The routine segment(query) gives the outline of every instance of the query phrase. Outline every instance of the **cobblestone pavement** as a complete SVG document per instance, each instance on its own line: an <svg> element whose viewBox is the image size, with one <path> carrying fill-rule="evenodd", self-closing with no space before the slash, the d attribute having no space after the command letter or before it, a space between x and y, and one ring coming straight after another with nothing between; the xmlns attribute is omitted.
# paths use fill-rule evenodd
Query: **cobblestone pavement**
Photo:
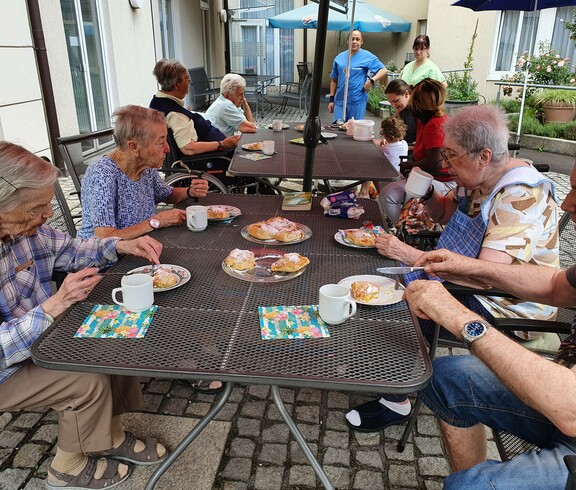
<svg viewBox="0 0 576 490"><path fill-rule="evenodd" d="M361 490L396 489L442 489L442 479L450 472L437 424L429 410L422 409L404 453L397 453L396 446L404 426L393 426L380 433L360 433L349 430L345 422L345 413L351 408L374 397L366 394L304 389L281 389L282 398L305 438L337 488ZM255 489L259 490L312 489L321 487L311 467L289 432L274 404L268 387L238 385L216 420L231 422L231 426L222 457L215 460L199 460L196 464L217 467L216 477L211 488L232 490ZM34 490L42 488L49 462L54 453L57 435L57 416L50 409L1 413L0 418L0 490ZM166 415L177 418L198 419L206 414L215 400L215 396L195 393L186 382L178 380L142 379L145 402L144 412ZM560 201L570 188L567 176L551 172L547 175L555 182ZM440 348L437 355L468 355L466 350ZM174 490L198 488L193 483L182 477L181 485L176 485ZM489 441L489 458L498 459L494 443ZM61 178L65 193L73 190L69 179ZM297 112L289 108L291 120L302 120ZM128 482L121 489L137 489ZM79 206L72 196L70 206Z"/></svg>

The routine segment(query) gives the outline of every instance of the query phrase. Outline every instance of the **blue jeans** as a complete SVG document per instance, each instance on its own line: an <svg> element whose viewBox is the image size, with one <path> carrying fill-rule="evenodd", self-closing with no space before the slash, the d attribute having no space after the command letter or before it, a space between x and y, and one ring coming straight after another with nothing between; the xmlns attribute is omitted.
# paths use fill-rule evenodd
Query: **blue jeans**
<svg viewBox="0 0 576 490"><path fill-rule="evenodd" d="M534 451L520 455L508 462L488 461L450 475L445 480L445 489L474 489L530 490L553 489L564 490L568 475L563 456L576 453L576 439L564 435L545 417L528 406L510 392L483 363L471 355L439 357L433 363L434 370L431 382L420 394L422 400L440 419L452 426L466 428L482 423L489 427L507 431L539 446L542 450L538 454Z"/></svg>

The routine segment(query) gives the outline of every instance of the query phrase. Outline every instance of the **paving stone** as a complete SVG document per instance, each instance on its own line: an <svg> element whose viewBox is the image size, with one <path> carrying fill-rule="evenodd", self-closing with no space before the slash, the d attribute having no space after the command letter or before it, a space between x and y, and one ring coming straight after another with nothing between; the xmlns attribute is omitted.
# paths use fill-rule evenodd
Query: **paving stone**
<svg viewBox="0 0 576 490"><path fill-rule="evenodd" d="M282 398L284 404L293 404L295 400L295 396L296 394L294 389L290 388L280 388L280 392L281 400Z"/></svg>
<svg viewBox="0 0 576 490"><path fill-rule="evenodd" d="M356 442L360 446L381 446L381 437L380 432L366 433L356 431L352 431L353 436Z"/></svg>
<svg viewBox="0 0 576 490"><path fill-rule="evenodd" d="M295 419L299 422L306 422L314 424L318 424L320 419L320 408L317 406L296 406L295 410L296 414Z"/></svg>
<svg viewBox="0 0 576 490"><path fill-rule="evenodd" d="M175 380L172 384L172 386L169 392L170 396L178 398L184 398L189 399L193 396L194 391L191 386L187 381L181 381Z"/></svg>
<svg viewBox="0 0 576 490"><path fill-rule="evenodd" d="M11 413L9 412L5 412L1 414L0 415L0 431L4 430L5 427L12 421L13 417Z"/></svg>
<svg viewBox="0 0 576 490"><path fill-rule="evenodd" d="M246 483L233 481L232 482L228 481L224 483L222 487L223 490L246 490L248 489L248 485Z"/></svg>
<svg viewBox="0 0 576 490"><path fill-rule="evenodd" d="M23 484L26 479L29 476L30 470L16 469L9 468L4 470L1 474L0 485L0 490L12 490L20 488Z"/></svg>
<svg viewBox="0 0 576 490"><path fill-rule="evenodd" d="M354 480L354 483L352 488L356 490L368 490L381 489L385 488L384 485L384 480L381 472L364 470L361 470L356 473Z"/></svg>
<svg viewBox="0 0 576 490"><path fill-rule="evenodd" d="M227 463L221 476L226 479L235 480L246 481L250 478L251 472L252 460L244 458L232 458Z"/></svg>
<svg viewBox="0 0 576 490"><path fill-rule="evenodd" d="M240 404L234 403L230 403L225 404L215 417L214 420L225 421L232 421L236 415L238 411Z"/></svg>
<svg viewBox="0 0 576 490"><path fill-rule="evenodd" d="M172 384L172 380L153 380L149 383L147 391L150 393L159 394L166 394L170 391Z"/></svg>
<svg viewBox="0 0 576 490"><path fill-rule="evenodd" d="M0 466L12 455L13 451L12 449L8 448L4 449L0 449Z"/></svg>
<svg viewBox="0 0 576 490"><path fill-rule="evenodd" d="M349 442L349 434L344 432L326 431L321 442L326 446L344 448L348 448Z"/></svg>
<svg viewBox="0 0 576 490"><path fill-rule="evenodd" d="M322 391L308 388L299 389L296 399L297 402L309 403L310 404L319 405L321 401Z"/></svg>
<svg viewBox="0 0 576 490"><path fill-rule="evenodd" d="M340 431L344 431L349 432L350 430L346 422L344 412L330 411L326 417L326 428Z"/></svg>
<svg viewBox="0 0 576 490"><path fill-rule="evenodd" d="M290 456L292 463L297 464L310 464L308 459L296 441L290 441ZM309 443L308 445L313 455L316 457L318 456L318 448L317 444Z"/></svg>
<svg viewBox="0 0 576 490"><path fill-rule="evenodd" d="M286 443L289 438L289 430L285 423L280 424L274 424L273 426L265 428L262 432L262 442L279 443Z"/></svg>
<svg viewBox="0 0 576 490"><path fill-rule="evenodd" d="M0 433L0 447L9 448L13 449L17 447L21 441L26 437L26 433L22 432L18 432L5 430Z"/></svg>
<svg viewBox="0 0 576 490"><path fill-rule="evenodd" d="M246 386L240 385L235 385L230 396L228 400L228 403L232 402L237 403L239 403L243 401L246 393Z"/></svg>
<svg viewBox="0 0 576 490"><path fill-rule="evenodd" d="M41 425L32 437L32 440L42 441L45 442L52 443L56 441L58 433L58 426L55 424L45 424Z"/></svg>
<svg viewBox="0 0 576 490"><path fill-rule="evenodd" d="M290 487L296 487L300 485L309 486L307 487L317 488L316 481L316 475L314 471L311 466L307 465L295 465L290 468L289 477L289 483Z"/></svg>
<svg viewBox="0 0 576 490"><path fill-rule="evenodd" d="M164 396L161 395L143 394L143 398L144 404L143 410L147 412L151 412L156 413L161 405Z"/></svg>
<svg viewBox="0 0 576 490"><path fill-rule="evenodd" d="M161 406L161 413L180 416L185 413L189 405L187 399L178 398L174 398L170 397L165 399Z"/></svg>
<svg viewBox="0 0 576 490"><path fill-rule="evenodd" d="M194 403L190 403L186 409L185 414L191 416L202 417L207 414L211 407L211 404L202 402L203 403L199 403L195 402Z"/></svg>
<svg viewBox="0 0 576 490"><path fill-rule="evenodd" d="M384 431L384 436L387 438L392 439L398 442L401 438L405 428L405 423L400 425L394 425L387 427ZM413 431L408 440L410 441L412 437ZM418 422L420 419L418 417Z"/></svg>
<svg viewBox="0 0 576 490"><path fill-rule="evenodd" d="M269 420L278 421L282 421L284 420L278 409L278 407L273 403L271 403L268 407L267 414L266 412L266 416ZM293 405L291 404L286 404L285 407L286 411L292 416L293 410Z"/></svg>
<svg viewBox="0 0 576 490"><path fill-rule="evenodd" d="M231 441L230 448L230 457L241 457L252 458L255 450L256 444L252 440L244 438L235 438Z"/></svg>
<svg viewBox="0 0 576 490"><path fill-rule="evenodd" d="M269 397L269 393L271 397L270 391L270 387L269 386L259 385L253 385L249 387L249 395L253 397L255 397L259 399L265 399Z"/></svg>
<svg viewBox="0 0 576 490"><path fill-rule="evenodd" d="M442 439L430 437L414 437L414 441L419 451L424 455L438 455L443 454L443 450L441 440Z"/></svg>
<svg viewBox="0 0 576 490"><path fill-rule="evenodd" d="M341 409L348 410L350 407L350 397L344 393L336 392L330 391L332 392L328 392L326 405L328 409Z"/></svg>
<svg viewBox="0 0 576 490"><path fill-rule="evenodd" d="M45 490L45 479L35 478L30 479L24 488L24 490Z"/></svg>
<svg viewBox="0 0 576 490"><path fill-rule="evenodd" d="M270 463L277 465L284 465L286 461L287 455L287 444L273 444L267 443L263 444L262 448L257 459L261 462Z"/></svg>
<svg viewBox="0 0 576 490"><path fill-rule="evenodd" d="M399 452L397 449L397 443L396 442L392 443L386 443L384 446L386 456L391 460L402 461L414 461L414 448L413 444L407 444L403 452Z"/></svg>
<svg viewBox="0 0 576 490"><path fill-rule="evenodd" d="M242 404L240 414L243 416L253 418L257 418L261 419L264 415L266 407L266 401L247 401Z"/></svg>
<svg viewBox="0 0 576 490"><path fill-rule="evenodd" d="M384 468L384 463L382 455L378 451L358 450L355 455L356 460L360 465L367 466L378 469L383 470Z"/></svg>
<svg viewBox="0 0 576 490"><path fill-rule="evenodd" d="M25 444L19 448L18 452L14 458L12 466L19 468L34 468L43 456L46 448L47 447L36 444Z"/></svg>
<svg viewBox="0 0 576 490"><path fill-rule="evenodd" d="M314 425L306 424L297 424L298 429L302 434L304 438L307 442L313 442L319 440L320 430L320 426L313 424Z"/></svg>
<svg viewBox="0 0 576 490"><path fill-rule="evenodd" d="M254 485L254 490L268 490L282 487L282 482L284 474L284 468L275 466L273 467L259 467L256 469L256 473Z"/></svg>
<svg viewBox="0 0 576 490"><path fill-rule="evenodd" d="M424 483L426 490L443 490L444 486L443 482L441 481L428 480L424 480Z"/></svg>
<svg viewBox="0 0 576 490"><path fill-rule="evenodd" d="M10 427L15 427L27 429L32 427L42 418L42 414L27 412L28 413L23 413L17 418L13 421Z"/></svg>
<svg viewBox="0 0 576 490"><path fill-rule="evenodd" d="M46 414L43 421L46 423L47 422L58 422L58 414L56 411L50 410L46 413Z"/></svg>
<svg viewBox="0 0 576 490"><path fill-rule="evenodd" d="M255 437L259 436L260 432L260 428L261 422L255 419L239 418L237 422L238 433L240 436L251 437Z"/></svg>
<svg viewBox="0 0 576 490"><path fill-rule="evenodd" d="M47 458L41 463L40 467L36 470L36 474L40 477L44 478L47 476L48 468L51 462L52 462L52 458ZM55 452L55 447L54 445L54 451L52 454L56 453Z"/></svg>
<svg viewBox="0 0 576 490"><path fill-rule="evenodd" d="M324 469L325 472L335 488L340 489L346 489L346 490L350 488L350 469L348 468L329 466L325 466ZM322 488L320 482L317 486L317 488Z"/></svg>
<svg viewBox="0 0 576 490"><path fill-rule="evenodd" d="M400 486L410 488L417 488L418 485L415 467L411 466L389 465L388 476L389 482L391 486Z"/></svg>
<svg viewBox="0 0 576 490"><path fill-rule="evenodd" d="M443 477L447 476L450 472L450 467L447 460L445 458L435 457L424 457L418 459L417 463L420 474L428 476L439 476Z"/></svg>
<svg viewBox="0 0 576 490"><path fill-rule="evenodd" d="M341 449L329 447L324 454L323 465L336 465L349 466L350 462L350 451L347 449Z"/></svg>
<svg viewBox="0 0 576 490"><path fill-rule="evenodd" d="M418 434L423 435L431 436L440 437L441 434L437 419L432 416L428 416L424 415L419 417L417 421Z"/></svg>

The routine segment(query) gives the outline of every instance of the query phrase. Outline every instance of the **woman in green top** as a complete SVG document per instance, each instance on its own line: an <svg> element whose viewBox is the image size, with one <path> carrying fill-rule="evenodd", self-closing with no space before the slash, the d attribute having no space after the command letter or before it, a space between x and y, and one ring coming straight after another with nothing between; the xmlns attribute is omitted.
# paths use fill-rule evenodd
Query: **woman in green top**
<svg viewBox="0 0 576 490"><path fill-rule="evenodd" d="M428 78L441 82L446 89L447 82L439 67L429 59L430 40L427 35L418 35L413 44L413 49L415 60L407 64L402 70L399 77L409 85L413 87L421 81Z"/></svg>

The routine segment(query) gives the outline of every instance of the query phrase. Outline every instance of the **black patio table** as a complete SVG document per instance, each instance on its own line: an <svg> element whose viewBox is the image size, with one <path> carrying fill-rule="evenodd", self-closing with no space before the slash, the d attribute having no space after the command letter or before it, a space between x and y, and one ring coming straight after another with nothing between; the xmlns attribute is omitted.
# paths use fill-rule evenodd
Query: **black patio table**
<svg viewBox="0 0 576 490"><path fill-rule="evenodd" d="M84 302L72 306L33 344L32 355L35 363L44 368L162 378L195 379L217 379L225 383L225 388L212 408L152 475L146 488L152 489L160 477L226 403L235 383L269 385L275 402L287 425L326 488L334 488L287 411L280 396L279 386L285 386L381 393L412 393L426 386L431 374L431 364L422 335L404 301L388 306L358 306L356 315L341 325L329 326L330 338L279 340L261 340L258 306L317 304L319 286L359 274L374 274L377 266L395 265L372 249L351 248L337 243L334 236L338 229L358 228L361 222L324 216L317 197L311 211L281 212L282 197L253 195L208 195L200 204L224 204L238 207L244 213L228 225L210 225L202 232L191 232L184 226L153 231L152 236L164 244L161 263L179 265L189 270L192 277L188 283L175 289L155 294L155 302L159 308L145 337L141 339L78 339L74 334L95 304L111 304L111 290L120 284L121 275L107 275ZM308 257L311 263L301 275L288 281L270 284L246 282L228 275L222 268L222 261L233 248L250 249L263 248L297 252ZM312 231L312 237L301 243L279 247L251 243L240 235L244 226L278 215L308 226ZM375 224L382 224L382 213L376 201L366 201L362 221L368 219ZM110 271L122 273L146 264L143 259L125 256Z"/></svg>
<svg viewBox="0 0 576 490"><path fill-rule="evenodd" d="M275 132L268 129L260 129L255 133L243 133L229 167L229 172L237 176L285 178L302 178L304 174L305 145L293 143L289 141L303 137L303 133L290 128L279 132ZM337 136L327 140L327 144L319 143L315 150L314 159L313 178L325 180L384 181L396 181L402 177L399 173L372 141L357 141L342 131L327 131ZM260 160L251 160L241 157L250 151L242 149L242 145L263 140L274 140L276 153L271 158Z"/></svg>

